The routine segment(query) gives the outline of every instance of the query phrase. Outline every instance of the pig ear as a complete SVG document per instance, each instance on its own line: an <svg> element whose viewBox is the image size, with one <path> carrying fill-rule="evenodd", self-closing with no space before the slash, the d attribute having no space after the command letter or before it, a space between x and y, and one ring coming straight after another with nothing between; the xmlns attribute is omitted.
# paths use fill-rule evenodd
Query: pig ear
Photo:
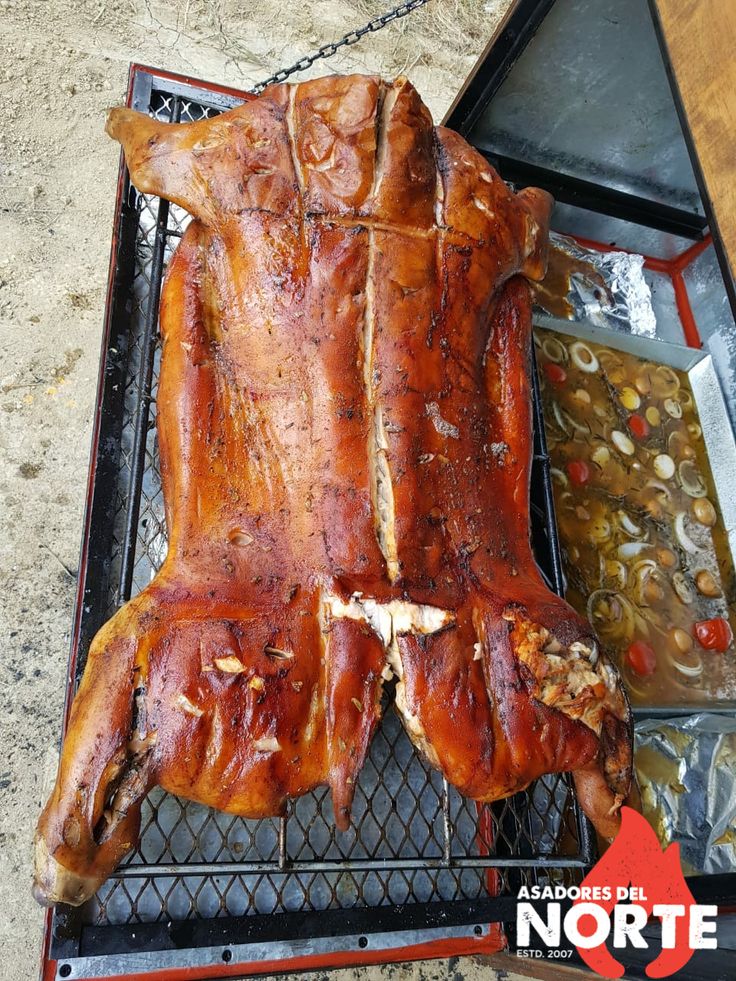
<svg viewBox="0 0 736 981"><path fill-rule="evenodd" d="M193 124L171 124L158 121L146 115L127 108L115 108L109 111L105 131L122 146L132 182L140 191L164 197L183 207L196 217L204 218L207 207L203 188L197 182L197 147L206 144L215 120L206 119Z"/></svg>
<svg viewBox="0 0 736 981"><path fill-rule="evenodd" d="M115 108L108 114L107 133L122 144L133 184L141 191L158 195L176 203L210 226L221 224L233 216L255 210L279 214L298 212L297 185L288 126L289 86L273 86L262 96L220 115L193 123L163 123L129 109Z"/></svg>
<svg viewBox="0 0 736 981"><path fill-rule="evenodd" d="M526 257L521 273L532 281L541 281L546 274L547 266L549 226L554 200L550 194L537 188L525 188L517 194L517 199L524 207L528 214L526 241L525 245Z"/></svg>

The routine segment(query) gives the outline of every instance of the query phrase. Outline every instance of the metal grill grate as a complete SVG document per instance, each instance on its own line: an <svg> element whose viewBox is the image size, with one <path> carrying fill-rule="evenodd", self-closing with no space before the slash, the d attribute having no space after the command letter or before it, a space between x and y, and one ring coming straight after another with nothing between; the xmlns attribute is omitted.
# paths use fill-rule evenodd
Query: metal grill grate
<svg viewBox="0 0 736 981"><path fill-rule="evenodd" d="M505 802L480 806L463 798L419 758L393 711L388 711L376 736L357 786L351 829L344 833L335 832L330 795L324 788L291 803L286 818L257 821L235 818L154 790L144 804L140 845L76 918L64 919L65 954L69 955L68 937L93 927L96 938L105 934L99 928L261 914L354 909L467 900L515 890L522 881L576 881L592 859L591 839L566 775L550 776ZM157 321L162 273L189 219L180 208L136 192L126 179L118 228L118 253L101 409L101 427L90 522L84 601L79 627L78 679L92 635L120 604L146 586L165 557L166 540L155 425L159 356ZM208 117L237 100L199 90L196 99L181 94L183 87L140 72L132 103L162 120L185 121ZM554 529L547 459L538 423L533 480L533 538L538 561L553 588L562 591L562 577Z"/></svg>

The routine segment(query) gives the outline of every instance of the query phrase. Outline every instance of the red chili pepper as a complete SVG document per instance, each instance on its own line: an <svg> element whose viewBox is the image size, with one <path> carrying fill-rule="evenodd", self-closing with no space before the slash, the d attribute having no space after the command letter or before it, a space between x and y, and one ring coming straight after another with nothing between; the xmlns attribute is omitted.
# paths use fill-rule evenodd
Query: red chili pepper
<svg viewBox="0 0 736 981"><path fill-rule="evenodd" d="M544 371L549 381L554 384L561 385L566 381L567 377L566 371L559 365L553 362L550 362L544 365Z"/></svg>
<svg viewBox="0 0 736 981"><path fill-rule="evenodd" d="M635 437L639 439L643 439L647 437L650 430L647 421L641 416L637 414L633 414L629 417L628 424L630 430Z"/></svg>
<svg viewBox="0 0 736 981"><path fill-rule="evenodd" d="M586 484L590 478L590 469L587 463L582 460L573 460L568 463L566 468L571 481L577 486L582 486Z"/></svg>
<svg viewBox="0 0 736 981"><path fill-rule="evenodd" d="M733 641L733 633L728 621L720 617L695 623L693 630L695 637L702 648L722 653L726 651Z"/></svg>
<svg viewBox="0 0 736 981"><path fill-rule="evenodd" d="M638 640L631 643L626 651L625 658L630 667L640 676L647 676L653 674L656 668L656 655L652 647L644 641Z"/></svg>

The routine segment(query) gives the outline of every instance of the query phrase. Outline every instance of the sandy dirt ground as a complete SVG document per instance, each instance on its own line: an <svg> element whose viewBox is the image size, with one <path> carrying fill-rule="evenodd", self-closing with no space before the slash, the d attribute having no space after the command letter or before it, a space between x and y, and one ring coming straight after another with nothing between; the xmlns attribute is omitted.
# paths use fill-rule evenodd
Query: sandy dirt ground
<svg viewBox="0 0 736 981"><path fill-rule="evenodd" d="M105 109L124 98L129 63L134 60L245 88L384 9L391 0L323 0L308 4L277 1L249 5L228 0L0 0L0 485L0 633L3 637L0 788L0 981L25 981L37 975L42 914L30 897L32 832L56 765L100 343L119 149L103 133ZM410 75L439 120L508 4L507 0L433 0L429 7L350 48L310 74L352 70ZM487 966L455 959L451 962L370 969L354 976L429 979L493 976Z"/></svg>

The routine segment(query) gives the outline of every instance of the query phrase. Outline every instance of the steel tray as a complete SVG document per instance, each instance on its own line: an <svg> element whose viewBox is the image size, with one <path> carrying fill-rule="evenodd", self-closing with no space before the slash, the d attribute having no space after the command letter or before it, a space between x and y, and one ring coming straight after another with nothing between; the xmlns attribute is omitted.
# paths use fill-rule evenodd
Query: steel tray
<svg viewBox="0 0 736 981"><path fill-rule="evenodd" d="M733 612L736 562L736 490L733 479L736 468L736 437L730 424L728 412L710 354L702 350L662 340L601 328L586 321L574 322L538 314L535 320L535 329L550 329L632 354L646 361L667 365L681 371L687 376L703 434L703 442L710 469L724 531L723 548L717 550L726 583L725 594L727 607ZM734 713L736 700L733 696L722 700L707 698L682 703L658 704L635 707L634 713L637 718L662 717L693 714L699 711ZM659 322L656 329L659 336L662 327Z"/></svg>

